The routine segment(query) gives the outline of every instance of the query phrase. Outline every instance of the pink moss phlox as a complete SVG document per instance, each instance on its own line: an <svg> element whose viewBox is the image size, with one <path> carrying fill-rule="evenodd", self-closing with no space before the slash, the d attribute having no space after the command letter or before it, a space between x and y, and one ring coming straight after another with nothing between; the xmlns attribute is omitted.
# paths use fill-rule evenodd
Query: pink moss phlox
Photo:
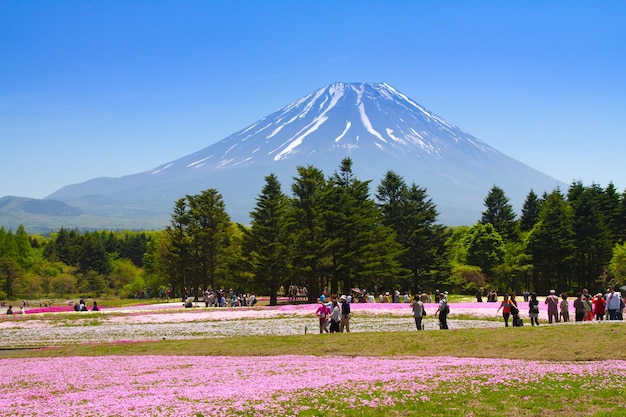
<svg viewBox="0 0 626 417"><path fill-rule="evenodd" d="M0 374L5 376L0 383L0 410L11 410L12 415L57 417L71 415L94 416L169 416L202 414L223 416L238 413L263 416L282 414L286 405L298 410L316 406L316 394L325 397L340 396L347 408L356 407L367 397L369 407L386 407L399 400L391 393L400 392L419 401L428 401L431 394L446 392L452 394L479 395L481 389L496 390L506 387L514 388L534 384L545 379L552 381L592 380L599 378L622 386L626 381L626 361L602 361L579 363L558 363L500 359L438 357L420 358L378 358L364 357L344 358L285 355L273 357L119 356L13 359L0 359ZM311 397L312 401L302 402L302 397ZM501 370L505 368L509 370L504 377Z"/></svg>

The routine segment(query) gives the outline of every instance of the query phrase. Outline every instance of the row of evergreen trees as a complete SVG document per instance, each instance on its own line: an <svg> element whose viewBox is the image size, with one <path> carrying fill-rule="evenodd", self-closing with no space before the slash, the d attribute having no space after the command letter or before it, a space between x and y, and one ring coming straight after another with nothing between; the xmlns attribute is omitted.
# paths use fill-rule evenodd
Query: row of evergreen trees
<svg viewBox="0 0 626 417"><path fill-rule="evenodd" d="M448 227L437 223L437 210L425 189L413 184L407 185L402 177L391 171L387 172L371 197L370 182L357 179L352 171L352 161L347 157L329 178L313 166L299 167L291 185L291 197L284 193L275 175L268 175L252 212L250 226L232 223L218 190L208 189L197 195L189 195L175 202L170 223L162 232L80 232L62 229L48 238L28 236L22 226L14 233L0 228L0 296L38 298L47 295L63 296L75 293L116 293L127 296L149 288L171 287L174 294L191 293L196 289L221 288L270 294L272 303L276 303L279 287L293 285L307 286L312 299L324 290L344 293L355 287L375 292L398 289L412 291L442 289L471 292L482 285L501 291L534 290L541 293L554 289L566 292L588 287L592 291L603 289L609 283L623 282L626 272L626 193L620 195L611 183L606 188L574 182L565 195L558 189L539 197L531 189L518 219L503 190L494 186L484 200L485 209L480 220L474 226Z"/></svg>

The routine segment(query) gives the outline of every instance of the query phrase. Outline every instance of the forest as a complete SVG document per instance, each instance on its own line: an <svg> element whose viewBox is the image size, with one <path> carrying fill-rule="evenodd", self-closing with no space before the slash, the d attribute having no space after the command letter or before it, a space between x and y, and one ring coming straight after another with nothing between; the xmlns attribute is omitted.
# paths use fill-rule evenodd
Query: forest
<svg viewBox="0 0 626 417"><path fill-rule="evenodd" d="M196 195L188 195L174 202L170 222L162 231L83 231L63 228L48 235L29 235L22 225L14 231L0 227L0 300L40 300L77 297L153 297L169 287L174 297L209 288L270 295L270 304L276 304L280 287L306 286L311 302L324 290L341 294L356 288L377 294L386 291L424 291L445 290L473 295L480 286L501 293L527 290L545 294L551 289L572 293L587 287L591 292L604 291L609 284L620 286L626 282L626 191L620 194L613 184L604 187L573 182L567 191L557 189L539 196L531 189L518 216L503 190L494 185L484 199L482 217L472 226L451 227L437 223L438 210L424 189L389 170L375 189L352 173L352 161L347 157L330 177L313 166L299 167L287 195L275 175L268 175L251 212L249 225L232 222L219 190L208 189Z"/></svg>

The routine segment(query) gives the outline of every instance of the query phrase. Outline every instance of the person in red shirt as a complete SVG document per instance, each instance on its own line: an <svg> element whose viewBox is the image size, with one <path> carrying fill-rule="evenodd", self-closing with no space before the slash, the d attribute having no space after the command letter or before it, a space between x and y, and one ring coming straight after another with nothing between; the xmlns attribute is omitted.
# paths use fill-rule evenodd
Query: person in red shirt
<svg viewBox="0 0 626 417"><path fill-rule="evenodd" d="M503 313L503 317L505 325L505 327L508 327L508 320L511 314L511 312L512 308L517 309L517 304L515 300L510 299L508 294L505 294L500 306L497 311L498 312L502 309Z"/></svg>
<svg viewBox="0 0 626 417"><path fill-rule="evenodd" d="M592 301L593 307L593 314L594 314L597 321L603 321L605 313L605 306L606 302L604 298L602 293L598 293L593 299Z"/></svg>

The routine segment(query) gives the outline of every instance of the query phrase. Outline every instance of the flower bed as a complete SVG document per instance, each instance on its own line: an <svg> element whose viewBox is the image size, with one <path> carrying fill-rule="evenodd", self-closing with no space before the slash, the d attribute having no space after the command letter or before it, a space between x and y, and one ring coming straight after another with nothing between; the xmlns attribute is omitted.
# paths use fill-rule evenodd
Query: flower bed
<svg viewBox="0 0 626 417"><path fill-rule="evenodd" d="M459 403L455 398L467 398L480 411L480 396L501 397L506 409L540 406L551 407L545 401L556 401L563 407L570 407L568 396L583 393L590 396L603 390L609 397L623 392L626 385L626 361L612 361L577 363L555 363L531 361L438 357L423 358L319 357L286 355L274 357L178 357L147 356L39 358L33 359L0 359L0 374L6 377L0 384L0 410L11 410L11 416L48 417L73 415L90 416L218 416L249 415L253 416L350 414L350 409L360 416L374 410L413 409L430 410L445 406L437 415L470 415L468 406L459 414ZM583 410L590 406L582 397L579 402ZM198 368L205 369L205 373L198 375ZM611 408L621 407L614 403Z"/></svg>

